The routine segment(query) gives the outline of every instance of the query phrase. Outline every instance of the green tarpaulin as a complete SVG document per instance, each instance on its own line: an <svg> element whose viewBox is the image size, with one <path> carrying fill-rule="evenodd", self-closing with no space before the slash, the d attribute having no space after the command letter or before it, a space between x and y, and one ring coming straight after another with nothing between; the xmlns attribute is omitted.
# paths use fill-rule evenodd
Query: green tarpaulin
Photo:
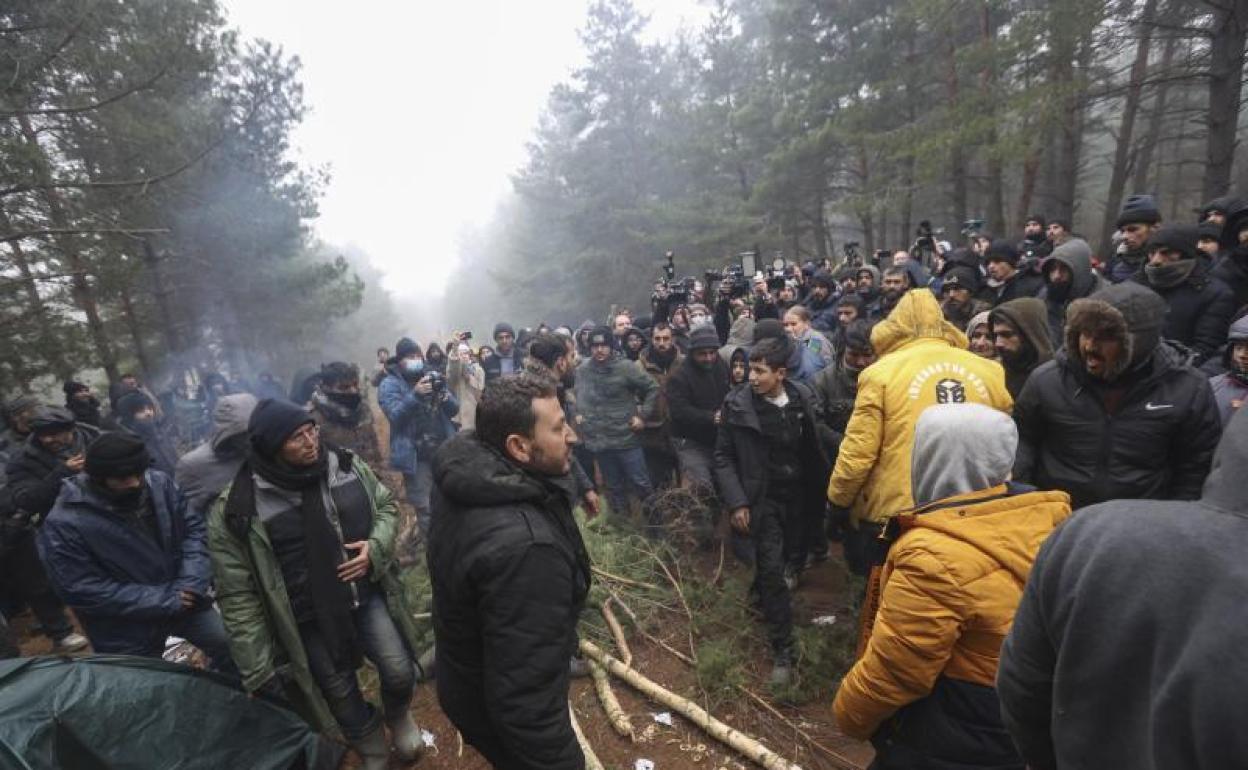
<svg viewBox="0 0 1248 770"><path fill-rule="evenodd" d="M245 768L252 770L333 770L344 755L342 747L313 731L297 714L270 700L251 696L227 679L215 674L155 659L106 655L75 658L40 657L0 661L0 770L175 770Z"/></svg>

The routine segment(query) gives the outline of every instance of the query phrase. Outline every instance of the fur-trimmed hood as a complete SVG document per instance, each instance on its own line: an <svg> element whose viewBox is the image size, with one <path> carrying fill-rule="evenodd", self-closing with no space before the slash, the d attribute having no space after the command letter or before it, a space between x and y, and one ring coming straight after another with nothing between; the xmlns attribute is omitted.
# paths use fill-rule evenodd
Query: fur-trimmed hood
<svg viewBox="0 0 1248 770"><path fill-rule="evenodd" d="M1160 296L1146 287L1130 282L1113 285L1086 298L1072 301L1067 310L1065 340L1066 354L1072 360L1082 362L1079 351L1079 335L1084 332L1090 332L1117 340L1123 346L1124 354L1106 380L1111 382L1125 371L1138 365L1151 356L1159 344L1161 329L1168 306Z"/></svg>

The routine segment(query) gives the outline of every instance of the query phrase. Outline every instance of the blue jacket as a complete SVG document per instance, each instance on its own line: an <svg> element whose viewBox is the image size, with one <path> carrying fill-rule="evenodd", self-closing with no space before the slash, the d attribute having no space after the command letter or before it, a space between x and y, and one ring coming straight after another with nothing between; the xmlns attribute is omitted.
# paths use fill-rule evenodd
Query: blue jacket
<svg viewBox="0 0 1248 770"><path fill-rule="evenodd" d="M83 474L66 480L52 510L39 531L37 543L40 555L53 587L80 619L96 652L148 655L152 649L161 649L167 633L166 622L183 612L178 591L188 590L205 597L210 591L212 568L207 548L204 518L190 506L173 481L161 471L148 470L145 479L163 543L159 544L113 511L109 504L91 490Z"/></svg>
<svg viewBox="0 0 1248 770"><path fill-rule="evenodd" d="M448 390L436 412L430 398L416 394L411 384L404 379L395 365L387 366L387 374L378 387L378 402L390 424L390 465L403 473L411 474L415 472L422 444L426 460L432 461L434 452L444 439L453 436L457 429L451 418L458 414L460 404Z"/></svg>

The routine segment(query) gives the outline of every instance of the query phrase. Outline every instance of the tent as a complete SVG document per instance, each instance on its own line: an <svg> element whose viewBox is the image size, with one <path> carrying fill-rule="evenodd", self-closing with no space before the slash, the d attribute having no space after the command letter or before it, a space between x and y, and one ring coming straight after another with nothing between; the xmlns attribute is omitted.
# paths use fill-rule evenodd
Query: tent
<svg viewBox="0 0 1248 770"><path fill-rule="evenodd" d="M0 770L111 770L248 768L252 770L332 770L338 767L345 749L317 733L294 712L268 697L248 695L234 680L214 673L154 659L113 655L74 657L43 657L0 660Z"/></svg>

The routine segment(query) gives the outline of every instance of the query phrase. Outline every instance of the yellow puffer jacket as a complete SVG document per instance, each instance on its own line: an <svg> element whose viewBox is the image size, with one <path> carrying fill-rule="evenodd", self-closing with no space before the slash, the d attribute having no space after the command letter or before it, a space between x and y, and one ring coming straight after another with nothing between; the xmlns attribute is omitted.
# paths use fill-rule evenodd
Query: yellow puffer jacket
<svg viewBox="0 0 1248 770"><path fill-rule="evenodd" d="M899 522L903 533L892 546L880 576L881 602L864 652L842 683L832 706L838 726L848 736L866 740L901 707L928 696L939 676L989 687L994 686L1001 646L1009 630L1038 548L1055 527L1070 515L1069 495L1057 491L1007 494L1007 484L942 500L907 514Z"/></svg>
<svg viewBox="0 0 1248 770"><path fill-rule="evenodd" d="M853 519L877 522L914 507L911 486L911 455L916 421L923 410L936 403L980 403L1008 413L1014 405L1004 383L1004 371L999 364L968 352L966 335L945 320L932 292L921 289L908 292L885 320L876 325L870 338L880 360L860 373L855 404L828 488L828 498L835 506L852 507Z"/></svg>

